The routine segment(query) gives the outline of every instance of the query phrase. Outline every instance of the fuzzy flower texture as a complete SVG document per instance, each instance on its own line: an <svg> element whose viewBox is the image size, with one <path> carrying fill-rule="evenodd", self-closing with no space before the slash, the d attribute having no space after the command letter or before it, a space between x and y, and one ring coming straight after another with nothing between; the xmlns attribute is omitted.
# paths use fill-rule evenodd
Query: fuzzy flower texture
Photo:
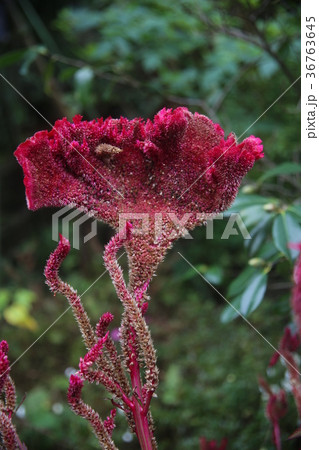
<svg viewBox="0 0 319 450"><path fill-rule="evenodd" d="M132 287L141 288L151 277L173 241L198 225L205 223L208 215L219 213L228 208L236 196L242 178L252 167L256 159L264 157L260 138L251 136L238 144L233 133L225 139L222 128L203 115L190 113L187 108L180 107L176 109L163 109L151 120L144 121L139 118L131 120L122 117L118 119L109 118L85 121L77 114L70 123L66 118L57 121L51 131L40 131L19 146L15 154L24 171L27 202L30 209L35 210L44 206L74 206L118 230L121 217L129 219L133 226L132 238L125 245L130 262ZM142 231L140 217L146 217Z"/></svg>
<svg viewBox="0 0 319 450"><path fill-rule="evenodd" d="M105 247L103 259L124 310L120 330L121 354L117 349L107 329L114 317L108 312L104 313L94 329L77 292L59 277L59 270L70 249L70 243L62 235L56 250L51 254L45 269L46 282L54 293L60 293L67 298L77 321L88 352L80 361L79 370L70 380L68 400L73 411L89 422L103 449L116 449L111 435L115 425L115 410L103 421L97 412L80 398L84 382L102 384L112 397L112 405L124 411L131 431L136 434L143 450L153 450L157 448L150 405L159 381L155 350L144 316L148 306L146 291L157 266L174 240L205 221L213 214L225 210L235 198L241 180L257 159L263 157L261 139L251 136L238 145L232 133L225 141L223 130L205 116L190 113L186 108L162 109L152 121L117 119L85 121L77 115L70 124L65 118L57 122L52 130L39 132L19 146L15 154L24 171L28 208L35 209L45 206L74 206L119 230ZM126 250L129 262L129 281L127 285L116 257L122 245Z"/></svg>

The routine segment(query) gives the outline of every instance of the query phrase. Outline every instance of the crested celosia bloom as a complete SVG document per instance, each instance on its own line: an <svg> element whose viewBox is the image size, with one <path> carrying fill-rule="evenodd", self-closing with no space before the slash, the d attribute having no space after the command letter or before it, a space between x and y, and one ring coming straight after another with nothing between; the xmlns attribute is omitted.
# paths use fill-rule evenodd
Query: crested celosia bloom
<svg viewBox="0 0 319 450"><path fill-rule="evenodd" d="M88 351L84 358L80 359L79 372L71 377L68 398L72 410L89 421L102 447L106 449L116 449L111 437L114 426L114 409L103 422L98 413L80 399L84 381L101 384L112 396L112 404L124 411L131 429L137 436L143 450L157 449L152 418L149 407L158 384L158 369L156 365L156 354L144 316L147 309L146 293L151 277L173 241L198 225L205 223L208 218L225 210L235 198L242 178L252 167L256 160L263 157L261 139L251 136L239 144L232 133L225 140L223 130L206 117L183 108L169 109L163 108L152 120L100 119L88 122L76 115L71 123L64 119L56 122L53 130L39 132L19 146L15 154L24 171L28 207L33 210L46 206L73 206L119 230L105 247L103 259L124 309L120 330L121 355L118 353L107 329L114 316L109 313L103 314L94 330L77 292L59 277L59 269L70 249L70 243L62 235L57 248L50 256L45 271L46 281L53 292L63 294L68 300L78 324ZM130 266L128 287L116 258L117 253L123 245L126 249ZM225 441L220 448L225 448Z"/></svg>
<svg viewBox="0 0 319 450"><path fill-rule="evenodd" d="M24 171L27 202L30 209L35 210L44 206L74 206L117 229L121 215L147 214L149 222L142 236L136 233L126 246L132 273L131 284L139 287L150 279L173 240L207 220L206 215L223 212L235 198L242 178L252 167L256 160L263 157L261 139L251 136L239 144L232 133L225 139L222 128L203 115L193 114L185 108L180 107L174 110L164 108L151 120L134 119L130 121L126 118L85 121L77 114L71 123L65 118L56 122L52 131L40 131L19 146L15 154ZM178 221L187 213L189 213L182 226L178 227ZM137 227L132 218L133 228Z"/></svg>

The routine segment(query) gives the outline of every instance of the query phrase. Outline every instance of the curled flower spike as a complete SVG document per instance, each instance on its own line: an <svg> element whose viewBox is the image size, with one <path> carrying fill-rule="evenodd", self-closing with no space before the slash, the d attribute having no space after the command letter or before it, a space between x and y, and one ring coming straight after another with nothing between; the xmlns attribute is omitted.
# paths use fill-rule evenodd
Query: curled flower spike
<svg viewBox="0 0 319 450"><path fill-rule="evenodd" d="M118 229L121 220L132 220L136 232L126 245L130 264L132 288L140 287L151 277L173 241L198 225L205 223L208 215L221 212L230 206L236 195L242 178L252 167L256 159L264 157L260 138L250 136L239 144L232 133L225 139L223 129L206 117L197 113L193 114L186 108L181 107L174 110L164 108L151 120L134 119L130 121L126 118L85 121L78 115L69 123L66 118L57 121L51 131L40 131L19 146L15 154L24 171L27 202L30 209L34 210L44 206L75 206ZM143 230L138 232L141 216L147 223ZM186 212L190 214L181 227L179 222Z"/></svg>
<svg viewBox="0 0 319 450"><path fill-rule="evenodd" d="M98 439L100 444L103 449L108 450L116 449L115 445L110 437L109 433L107 433L98 413L85 403L81 400L81 396L83 385L83 381L77 374L71 375L69 384L68 393L68 401L71 408L76 414L84 418L89 422L92 427L95 434Z"/></svg>
<svg viewBox="0 0 319 450"><path fill-rule="evenodd" d="M60 234L60 240L56 249L50 256L47 262L44 273L46 278L46 282L54 294L59 293L63 295L67 298L72 309L72 311L78 323L87 348L91 348L96 342L96 337L88 316L82 304L80 296L77 293L70 285L62 281L59 276L59 270L62 263L70 251L70 242Z"/></svg>

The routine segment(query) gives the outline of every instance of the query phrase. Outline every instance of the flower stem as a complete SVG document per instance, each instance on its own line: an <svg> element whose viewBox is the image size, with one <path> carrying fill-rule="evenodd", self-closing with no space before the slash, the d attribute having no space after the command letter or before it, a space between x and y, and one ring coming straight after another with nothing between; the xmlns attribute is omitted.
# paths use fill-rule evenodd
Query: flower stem
<svg viewBox="0 0 319 450"><path fill-rule="evenodd" d="M134 420L136 427L136 434L140 443L142 450L153 450L152 437L152 432L150 429L147 417L147 413L141 404L142 402L142 392L140 375L139 366L136 359L132 365L131 372L131 378L133 390L135 394L133 398L134 407L133 412Z"/></svg>

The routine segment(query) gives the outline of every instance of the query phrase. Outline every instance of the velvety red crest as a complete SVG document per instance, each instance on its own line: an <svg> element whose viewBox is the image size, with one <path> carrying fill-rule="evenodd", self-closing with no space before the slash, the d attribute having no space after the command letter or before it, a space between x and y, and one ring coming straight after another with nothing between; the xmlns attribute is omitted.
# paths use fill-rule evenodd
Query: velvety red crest
<svg viewBox="0 0 319 450"><path fill-rule="evenodd" d="M188 231L205 222L206 218L198 216L222 212L231 204L237 193L242 178L252 167L255 161L263 156L261 140L253 135L239 144L231 133L225 141L223 129L206 117L181 107L174 110L164 108L151 120L144 121L138 118L131 121L125 118L85 121L77 114L71 123L65 118L57 121L52 130L39 132L18 147L15 154L24 171L27 201L29 209L36 209L45 206L74 206L118 229L120 215L147 213L150 220L150 225L146 234L138 237L134 235L127 246L130 260L134 252L151 253L156 265L173 241L181 235L169 216L173 214L179 217L191 213L185 227ZM159 212L162 217L162 234L154 238L155 218ZM141 287L152 275L144 273ZM144 272L136 260L137 271ZM133 229L137 229L136 221L132 220Z"/></svg>
<svg viewBox="0 0 319 450"><path fill-rule="evenodd" d="M62 199L66 198L70 190L80 188L79 183L66 171L61 163L54 156L52 152L52 143L49 139L49 133L46 131L40 131L19 146L15 153L16 157L23 169L25 176L24 180L28 209L35 210L44 206L61 206L63 203Z"/></svg>
<svg viewBox="0 0 319 450"><path fill-rule="evenodd" d="M175 211L182 215L187 208L195 212L213 213L227 207L234 198L242 178L252 166L255 160L263 156L260 139L252 136L237 145L232 134L225 142L223 129L206 117L196 113L192 115L186 108L168 109L163 108L154 118L152 123L149 119L146 124L140 119L134 119L130 121L125 118L87 121L82 121L81 116L75 116L72 124L65 118L56 122L54 127L50 132L44 131L38 133L19 146L15 154L25 173L26 194L29 208L34 209L44 206L56 206L73 205L91 213L101 220L107 221L114 225L117 221L119 213L127 211L152 213L156 211ZM208 170L213 177L202 177Z"/></svg>

